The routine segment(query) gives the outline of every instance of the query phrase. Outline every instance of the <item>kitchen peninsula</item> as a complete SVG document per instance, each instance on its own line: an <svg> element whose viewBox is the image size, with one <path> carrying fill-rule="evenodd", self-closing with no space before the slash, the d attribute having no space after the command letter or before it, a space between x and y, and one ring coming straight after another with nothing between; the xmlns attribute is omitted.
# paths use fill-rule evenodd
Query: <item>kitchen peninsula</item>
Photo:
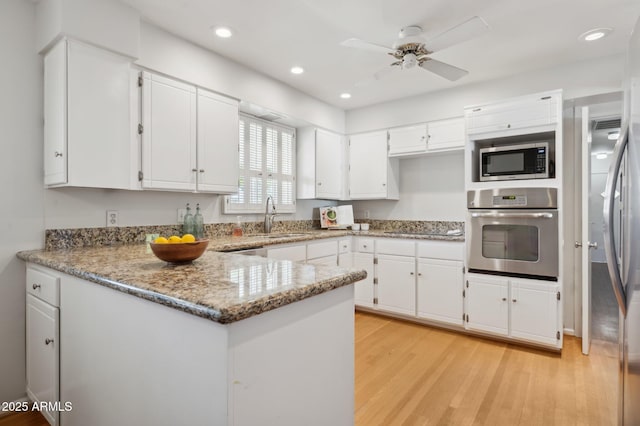
<svg viewBox="0 0 640 426"><path fill-rule="evenodd" d="M20 252L17 256L27 262L27 292L52 291L59 308L59 338L46 347L60 351L59 401L72 403L72 410L60 413L60 425L159 424L228 425L278 424L352 424L354 409L353 283L366 277L364 271L310 265L288 261L209 251L190 265L170 265L155 258L143 244L118 246Z"/></svg>

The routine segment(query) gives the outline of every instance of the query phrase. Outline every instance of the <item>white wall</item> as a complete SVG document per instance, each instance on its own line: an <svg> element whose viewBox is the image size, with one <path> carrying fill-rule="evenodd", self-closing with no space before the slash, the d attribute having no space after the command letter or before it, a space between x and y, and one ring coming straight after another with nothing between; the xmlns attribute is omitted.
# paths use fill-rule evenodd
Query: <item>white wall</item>
<svg viewBox="0 0 640 426"><path fill-rule="evenodd" d="M0 179L4 184L1 192L3 208L0 212L0 401L12 401L25 396L25 274L24 263L16 258L15 253L20 250L39 248L43 246L42 132L42 62L36 52L35 31L35 7L32 2L21 0L1 0L0 5L0 26L4 35L0 38L0 50L3 60L0 69L0 79L3 83L0 99L0 146L1 156Z"/></svg>
<svg viewBox="0 0 640 426"><path fill-rule="evenodd" d="M624 55L617 55L597 60L582 62L545 70L539 70L507 78L462 86L456 88L388 102L358 109L347 111L346 129L349 134L447 118L463 115L465 106L483 103L538 92L562 88L564 100L621 90ZM370 201L353 203L356 216L360 218L363 211L370 210L371 217L377 219L450 220L463 220L466 207L464 184L464 163L462 155L427 157L401 161L400 201Z"/></svg>

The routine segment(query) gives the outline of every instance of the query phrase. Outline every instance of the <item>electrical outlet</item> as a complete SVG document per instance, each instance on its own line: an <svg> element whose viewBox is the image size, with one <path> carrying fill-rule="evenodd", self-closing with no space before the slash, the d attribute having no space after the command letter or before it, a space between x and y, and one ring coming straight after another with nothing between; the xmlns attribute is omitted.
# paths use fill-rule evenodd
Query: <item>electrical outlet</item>
<svg viewBox="0 0 640 426"><path fill-rule="evenodd" d="M118 225L118 211L112 210L107 210L106 213L106 226L109 227L117 227Z"/></svg>
<svg viewBox="0 0 640 426"><path fill-rule="evenodd" d="M186 208L178 208L177 211L177 223L179 224L183 224L184 222L184 218L186 214L187 211Z"/></svg>
<svg viewBox="0 0 640 426"><path fill-rule="evenodd" d="M370 211L368 210L364 210L363 213L364 219L369 219L370 217Z"/></svg>

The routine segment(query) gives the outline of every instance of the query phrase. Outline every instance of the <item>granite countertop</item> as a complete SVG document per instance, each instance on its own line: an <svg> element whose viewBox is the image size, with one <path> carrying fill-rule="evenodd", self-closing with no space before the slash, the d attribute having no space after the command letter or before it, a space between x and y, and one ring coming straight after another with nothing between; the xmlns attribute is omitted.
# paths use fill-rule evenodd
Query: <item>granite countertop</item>
<svg viewBox="0 0 640 426"><path fill-rule="evenodd" d="M39 250L18 252L20 259L47 267L108 287L224 324L235 322L301 300L341 287L366 278L366 271L325 266L317 266L289 261L208 251L191 264L172 265L158 259L148 250L145 244L105 247L92 247L63 250Z"/></svg>

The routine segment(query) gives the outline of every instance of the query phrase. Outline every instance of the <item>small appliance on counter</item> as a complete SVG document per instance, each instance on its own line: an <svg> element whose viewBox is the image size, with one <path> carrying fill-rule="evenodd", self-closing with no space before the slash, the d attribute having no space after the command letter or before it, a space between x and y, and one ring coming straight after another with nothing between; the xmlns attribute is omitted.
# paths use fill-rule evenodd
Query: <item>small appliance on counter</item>
<svg viewBox="0 0 640 426"><path fill-rule="evenodd" d="M354 218L352 205L344 205L340 206L319 207L320 215L321 228L330 229L345 229L354 224Z"/></svg>

